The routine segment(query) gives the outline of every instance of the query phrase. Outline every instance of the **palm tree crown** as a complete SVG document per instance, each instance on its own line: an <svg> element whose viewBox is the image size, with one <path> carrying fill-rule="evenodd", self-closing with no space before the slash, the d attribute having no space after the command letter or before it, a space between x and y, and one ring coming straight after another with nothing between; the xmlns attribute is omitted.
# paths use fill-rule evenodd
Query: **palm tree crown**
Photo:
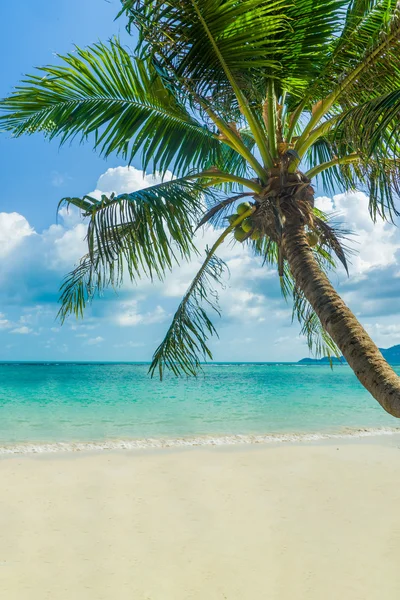
<svg viewBox="0 0 400 600"><path fill-rule="evenodd" d="M79 207L88 219L88 252L62 285L60 317L64 319L71 311L81 315L88 300L107 286L120 284L125 271L132 280L142 276L162 278L172 266L196 252L193 235L195 228L210 222L221 229L221 236L207 252L202 266L180 304L165 338L154 355L150 371L170 369L176 374L195 374L205 358L211 357L207 339L216 332L206 309L219 310L214 288L223 275L224 264L215 253L222 242L234 237L271 265L276 263L284 295L293 297L294 314L300 321L309 343L318 352L336 353L343 349L313 300L313 294L297 274L296 254L305 246L320 271L334 267L334 256L348 269L342 239L346 232L332 225L314 206L312 180L317 177L326 190L364 189L369 194L371 215L392 219L397 213L399 139L397 125L400 108L400 3L382 0L125 0L120 14L139 32L139 42L133 55L115 39L60 57L61 65L41 67L38 74L26 78L0 106L3 112L0 126L15 136L40 132L63 143L75 137L90 139L101 155L116 153L129 161L140 154L143 169L163 173L170 169L176 178L136 192L100 198L66 198L61 201Z"/></svg>

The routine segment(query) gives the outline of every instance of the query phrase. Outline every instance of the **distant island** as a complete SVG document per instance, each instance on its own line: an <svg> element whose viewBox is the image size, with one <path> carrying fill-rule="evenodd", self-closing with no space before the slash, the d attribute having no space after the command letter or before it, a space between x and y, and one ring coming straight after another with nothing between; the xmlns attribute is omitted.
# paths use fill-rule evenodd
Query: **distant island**
<svg viewBox="0 0 400 600"><path fill-rule="evenodd" d="M389 363L393 365L400 365L400 345L396 345L386 349L379 348L383 356L387 361ZM327 357L324 357L320 359L310 358L304 358L298 361L298 364L329 364L331 360ZM346 364L346 360L342 357L340 358L332 357L331 359L333 364Z"/></svg>

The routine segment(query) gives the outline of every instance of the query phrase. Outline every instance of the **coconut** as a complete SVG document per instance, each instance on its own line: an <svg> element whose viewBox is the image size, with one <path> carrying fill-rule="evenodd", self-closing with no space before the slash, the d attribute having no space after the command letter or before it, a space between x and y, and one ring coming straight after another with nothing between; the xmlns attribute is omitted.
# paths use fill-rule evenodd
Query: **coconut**
<svg viewBox="0 0 400 600"><path fill-rule="evenodd" d="M237 208L237 213L240 215L244 213L250 209L251 207L250 203L248 202L244 202L240 204L239 204Z"/></svg>
<svg viewBox="0 0 400 600"><path fill-rule="evenodd" d="M319 240L319 236L314 232L312 231L307 233L307 239L310 246L313 247L318 244Z"/></svg>
<svg viewBox="0 0 400 600"><path fill-rule="evenodd" d="M251 237L251 239L255 241L261 238L261 232L258 230L254 230L250 237Z"/></svg>
<svg viewBox="0 0 400 600"><path fill-rule="evenodd" d="M247 233L251 231L252 230L254 226L251 218L247 218L242 222L241 226L243 230Z"/></svg>
<svg viewBox="0 0 400 600"><path fill-rule="evenodd" d="M237 241L242 242L244 241L244 239L247 235L247 233L240 227L236 227L234 233L234 237Z"/></svg>

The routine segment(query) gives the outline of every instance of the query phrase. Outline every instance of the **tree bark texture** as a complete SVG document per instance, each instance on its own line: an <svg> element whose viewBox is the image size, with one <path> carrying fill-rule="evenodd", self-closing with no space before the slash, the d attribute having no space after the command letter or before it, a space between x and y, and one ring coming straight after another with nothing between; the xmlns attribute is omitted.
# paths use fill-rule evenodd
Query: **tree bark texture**
<svg viewBox="0 0 400 600"><path fill-rule="evenodd" d="M286 223L283 240L286 255L292 274L297 285L304 293L320 320L322 325L332 338L336 344L362 384L391 416L400 418L400 379L388 364L375 344L350 310L335 290L328 279L319 267L308 244L303 225Z"/></svg>

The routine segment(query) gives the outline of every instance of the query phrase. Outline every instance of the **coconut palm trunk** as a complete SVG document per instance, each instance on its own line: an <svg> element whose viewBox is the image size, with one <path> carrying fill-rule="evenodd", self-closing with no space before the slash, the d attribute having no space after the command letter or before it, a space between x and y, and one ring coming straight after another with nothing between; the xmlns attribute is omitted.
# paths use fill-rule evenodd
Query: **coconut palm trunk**
<svg viewBox="0 0 400 600"><path fill-rule="evenodd" d="M400 379L388 364L375 344L349 308L335 290L326 275L321 270L314 257L307 240L303 225L298 223L289 223L285 226L284 241L285 252L290 269L297 286L302 290L305 296L317 315L322 325L332 338L361 383L381 405L386 411L395 417L400 417Z"/></svg>

